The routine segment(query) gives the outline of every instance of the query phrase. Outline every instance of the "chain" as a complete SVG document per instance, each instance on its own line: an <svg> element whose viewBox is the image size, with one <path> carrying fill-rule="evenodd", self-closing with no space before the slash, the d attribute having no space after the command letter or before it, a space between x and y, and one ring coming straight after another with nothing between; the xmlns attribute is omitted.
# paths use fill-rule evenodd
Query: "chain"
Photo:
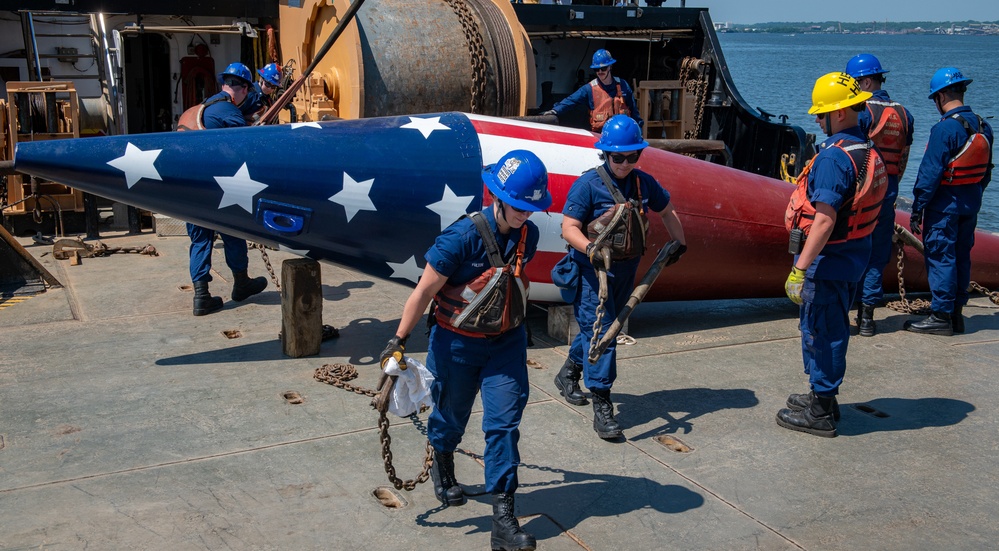
<svg viewBox="0 0 999 551"><path fill-rule="evenodd" d="M700 135L702 126L708 87L708 72L699 67L706 62L694 57L687 57L682 61L680 83L685 92L691 93L695 99L695 114L693 128L684 132L684 139L694 139ZM697 78L691 79L691 74L696 74ZM687 156L694 156L692 153Z"/></svg>
<svg viewBox="0 0 999 551"><path fill-rule="evenodd" d="M602 318L605 312L605 304L609 294L608 289L606 266L595 266L599 284L599 301L595 311L595 320L592 327L592 331L593 335L590 342L590 349L591 353L596 350L598 345L602 326ZM610 255L609 249L605 248L604 254Z"/></svg>
<svg viewBox="0 0 999 551"><path fill-rule="evenodd" d="M969 284L971 289L980 293L987 297L993 303L999 305L999 291L992 291L982 286L976 282L973 281Z"/></svg>
<svg viewBox="0 0 999 551"><path fill-rule="evenodd" d="M426 451L421 472L415 479L403 480L398 478L393 463L393 455L391 449L391 438L389 434L389 428L390 424L386 413L386 408L380 408L379 413L378 426L381 445L381 453L385 471L390 481L396 489L404 489L411 492L418 484L428 481L429 471L433 462L433 449L429 441L426 442ZM356 369L351 364L336 364L326 364L316 369L314 376L315 380L358 394L374 398L380 393L376 391L353 385L347 382L358 377Z"/></svg>
<svg viewBox="0 0 999 551"><path fill-rule="evenodd" d="M906 299L903 274L904 266L904 244L898 241L898 253L897 264L900 300L888 302L886 306L891 309L899 312L919 315L928 314L930 311L930 303L923 299L917 299L911 302Z"/></svg>
<svg viewBox="0 0 999 551"><path fill-rule="evenodd" d="M264 245L256 243L249 243L248 246L251 249L257 249L260 251L262 259L269 274L272 282L276 289L280 290L281 286L269 258Z"/></svg>
<svg viewBox="0 0 999 551"><path fill-rule="evenodd" d="M478 26L465 0L447 0L448 4L458 16L468 45L470 58L472 64L471 101L471 113L483 113L483 101L486 89L487 77L486 53Z"/></svg>

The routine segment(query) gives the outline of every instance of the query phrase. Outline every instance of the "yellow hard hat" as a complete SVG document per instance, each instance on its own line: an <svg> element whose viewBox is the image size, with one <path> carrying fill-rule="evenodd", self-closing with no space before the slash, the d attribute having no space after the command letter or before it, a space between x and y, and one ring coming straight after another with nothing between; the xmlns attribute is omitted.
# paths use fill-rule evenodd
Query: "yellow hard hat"
<svg viewBox="0 0 999 551"><path fill-rule="evenodd" d="M808 114L813 115L835 111L844 108L863 102L872 97L872 93L861 90L857 81L848 74L840 72L831 72L817 79L812 94L813 106L809 109Z"/></svg>

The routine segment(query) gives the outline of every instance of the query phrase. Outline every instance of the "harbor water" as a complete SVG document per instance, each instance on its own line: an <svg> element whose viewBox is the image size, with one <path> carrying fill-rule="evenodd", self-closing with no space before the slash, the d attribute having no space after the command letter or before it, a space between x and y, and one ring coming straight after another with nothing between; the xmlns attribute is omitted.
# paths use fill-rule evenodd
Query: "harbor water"
<svg viewBox="0 0 999 551"><path fill-rule="evenodd" d="M720 33L719 37L724 55L738 91L749 105L777 116L786 114L788 123L801 126L806 132L816 134L819 142L825 137L807 110L811 105L811 92L816 78L828 72L844 70L848 60L857 54L867 52L878 57L884 69L889 71L884 88L894 100L906 106L914 115L914 138L907 169L900 183L900 196L911 200L913 187L931 127L941 118L933 102L927 99L930 78L937 69L948 66L958 67L968 77L974 79L965 98L966 104L996 127L995 115L999 113L999 95L995 92L999 81L999 67L994 58L999 36L903 35L727 33ZM999 233L999 189L993 184L986 190L978 225L979 229Z"/></svg>

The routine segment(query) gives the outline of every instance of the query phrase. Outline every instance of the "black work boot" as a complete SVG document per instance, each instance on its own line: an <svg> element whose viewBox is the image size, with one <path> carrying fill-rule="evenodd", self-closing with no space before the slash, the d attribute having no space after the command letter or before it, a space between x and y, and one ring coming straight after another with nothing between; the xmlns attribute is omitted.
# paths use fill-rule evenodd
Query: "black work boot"
<svg viewBox="0 0 999 551"><path fill-rule="evenodd" d="M858 310L857 322L860 336L867 337L874 336L876 331L876 325L873 317L875 306L871 305L861 304Z"/></svg>
<svg viewBox="0 0 999 551"><path fill-rule="evenodd" d="M491 549L495 551L534 551L536 547L536 538L523 530L520 526L514 511L514 493L509 493L493 494L493 510L491 540Z"/></svg>
<svg viewBox="0 0 999 551"><path fill-rule="evenodd" d="M951 315L944 312L932 312L927 318L919 322L914 323L910 321L904 324L905 330L917 333L949 336L953 335L953 328L951 322Z"/></svg>
<svg viewBox="0 0 999 551"><path fill-rule="evenodd" d="M208 281L193 282L194 291L195 293L193 301L193 316L199 316L206 315L222 309L223 305L223 298L211 296L208 287Z"/></svg>
<svg viewBox="0 0 999 551"><path fill-rule="evenodd" d="M785 428L818 436L830 438L837 436L836 425L833 415L833 403L834 397L826 397L815 395L813 399L807 408L797 411L790 409L782 409L777 413L776 420L777 424Z"/></svg>
<svg viewBox="0 0 999 551"><path fill-rule="evenodd" d="M565 399L570 404L579 406L587 404L587 400L580 388L579 383L581 376L582 366L568 358L554 379L555 386L559 389L560 393Z"/></svg>
<svg viewBox="0 0 999 551"><path fill-rule="evenodd" d="M953 333L957 333L962 334L965 332L965 321L963 315L963 306L955 306L954 311L951 317Z"/></svg>
<svg viewBox="0 0 999 551"><path fill-rule="evenodd" d="M250 297L263 291L267 285L267 279L261 276L256 278L250 279L245 271L233 272L234 279L234 283L231 294L232 301L242 301Z"/></svg>
<svg viewBox="0 0 999 551"><path fill-rule="evenodd" d="M610 390L591 390L593 401L594 418L593 427L600 438L610 440L622 437L622 433L619 425L614 416L614 408L610 398Z"/></svg>
<svg viewBox="0 0 999 551"><path fill-rule="evenodd" d="M793 411L800 411L809 407L815 396L814 392L810 392L805 394L793 394L789 395L786 402L787 408ZM839 422L841 414L837 399L834 395L832 398L832 411L834 421Z"/></svg>
<svg viewBox="0 0 999 551"><path fill-rule="evenodd" d="M466 504L466 499L462 489L456 479L454 472L454 452L442 452L435 450L433 463L430 472L433 482L435 495L442 504L458 506Z"/></svg>

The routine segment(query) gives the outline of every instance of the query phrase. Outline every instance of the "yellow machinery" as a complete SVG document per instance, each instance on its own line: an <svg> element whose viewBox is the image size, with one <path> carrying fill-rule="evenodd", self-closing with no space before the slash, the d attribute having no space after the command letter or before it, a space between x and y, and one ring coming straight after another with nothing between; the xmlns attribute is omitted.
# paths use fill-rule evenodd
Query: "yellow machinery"
<svg viewBox="0 0 999 551"><path fill-rule="evenodd" d="M293 103L299 120L313 121L334 118L357 118L454 110L500 116L523 115L536 104L535 64L531 44L508 0L368 0L317 67ZM284 59L295 59L297 68L306 68L351 4L346 0L303 0L298 8L282 2L280 8L280 41Z"/></svg>
<svg viewBox="0 0 999 551"><path fill-rule="evenodd" d="M50 81L46 82L8 82L6 86L8 102L0 102L2 116L3 146L0 160L8 161L13 159L16 146L18 142L72 138L79 138L79 121L77 92L72 82ZM59 223L62 212L84 212L83 193L61 184L46 182L15 174L7 176L3 215L10 217L18 215L31 216L35 224L41 224L42 212L55 212Z"/></svg>

